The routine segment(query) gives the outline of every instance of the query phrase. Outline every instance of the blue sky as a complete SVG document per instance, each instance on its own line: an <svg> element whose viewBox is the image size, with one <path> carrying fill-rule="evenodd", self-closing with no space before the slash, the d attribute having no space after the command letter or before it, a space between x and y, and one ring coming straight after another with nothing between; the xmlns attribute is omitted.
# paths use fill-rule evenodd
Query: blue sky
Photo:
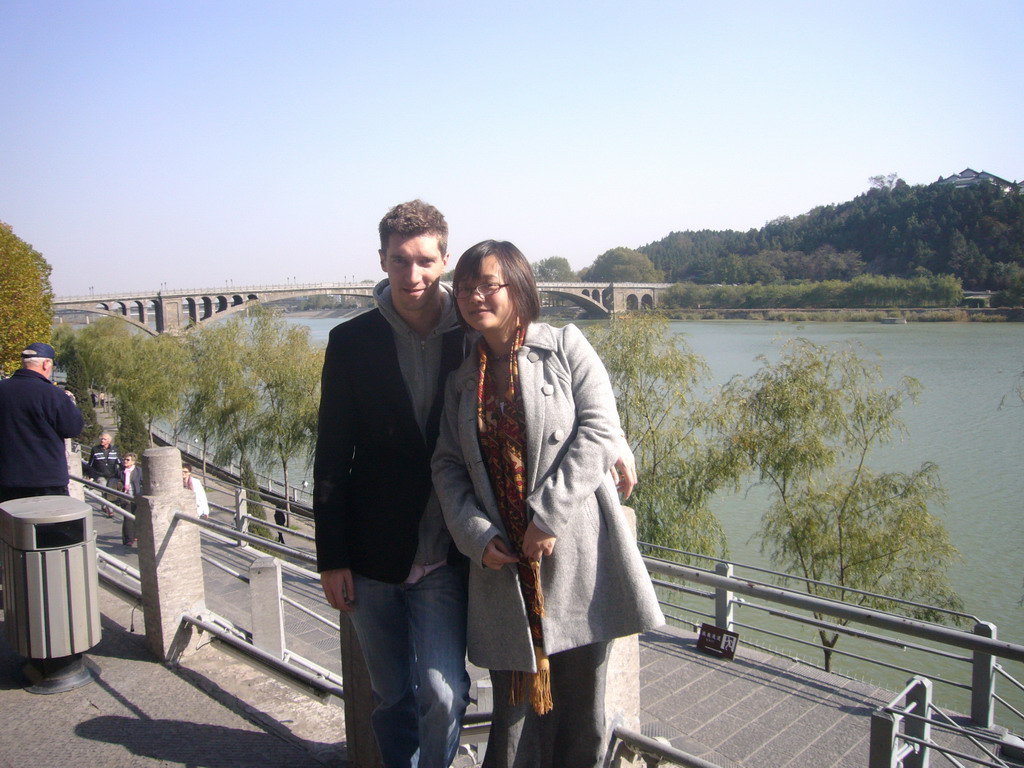
<svg viewBox="0 0 1024 768"><path fill-rule="evenodd" d="M868 176L896 172L912 185L970 168L1024 180L1024 45L1024 2L962 2L615 2L262 2L258 0L5 0L0 6L2 105L0 124L0 217L49 260L57 295L177 287L377 279L376 223L392 204L418 196L439 206L449 219L453 258L482 238L512 239L532 261L559 254L578 269L612 246L637 247L685 229L750 229L775 218L850 199L868 188Z"/></svg>

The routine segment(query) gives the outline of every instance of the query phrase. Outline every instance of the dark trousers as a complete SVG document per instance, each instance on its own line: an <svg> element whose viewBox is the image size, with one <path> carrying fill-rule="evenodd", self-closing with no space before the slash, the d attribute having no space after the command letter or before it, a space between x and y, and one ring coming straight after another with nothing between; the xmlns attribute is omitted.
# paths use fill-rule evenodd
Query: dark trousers
<svg viewBox="0 0 1024 768"><path fill-rule="evenodd" d="M127 545L131 544L136 540L135 525L135 521L125 516L122 520L122 544ZM137 513L137 502L130 502L130 511L133 515Z"/></svg>
<svg viewBox="0 0 1024 768"><path fill-rule="evenodd" d="M609 642L599 642L549 656L553 707L548 714L541 716L536 714L528 701L513 706L509 703L513 672L490 671L494 697L493 718L483 768L593 768L601 763L605 748L605 691Z"/></svg>
<svg viewBox="0 0 1024 768"><path fill-rule="evenodd" d="M0 503L14 499L28 497L55 495L69 495L67 486L42 487L22 487L0 486Z"/></svg>

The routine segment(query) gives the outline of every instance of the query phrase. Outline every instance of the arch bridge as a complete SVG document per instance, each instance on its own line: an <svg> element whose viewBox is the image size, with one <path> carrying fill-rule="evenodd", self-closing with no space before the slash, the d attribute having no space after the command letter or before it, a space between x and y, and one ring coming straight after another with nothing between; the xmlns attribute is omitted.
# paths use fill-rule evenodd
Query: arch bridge
<svg viewBox="0 0 1024 768"><path fill-rule="evenodd" d="M131 292L55 298L53 304L55 311L77 311L117 317L150 334L180 333L191 327L223 318L260 304L286 299L323 295L371 297L374 286L373 282L355 283L316 283L163 290L155 292ZM657 306L659 296L672 284L664 283L612 283L547 282L538 284L539 291L549 297L565 300L583 309L591 316L604 317L620 312L652 309Z"/></svg>

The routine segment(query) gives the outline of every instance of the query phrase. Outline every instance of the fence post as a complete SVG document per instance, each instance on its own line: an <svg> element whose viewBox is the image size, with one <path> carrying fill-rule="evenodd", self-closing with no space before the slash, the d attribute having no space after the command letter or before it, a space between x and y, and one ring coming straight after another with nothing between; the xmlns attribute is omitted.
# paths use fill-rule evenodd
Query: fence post
<svg viewBox="0 0 1024 768"><path fill-rule="evenodd" d="M913 714L923 718L928 718L930 714L933 684L931 680L920 677L915 677L911 679L914 684L907 693L907 704L913 705ZM906 735L928 742L930 738L930 722L907 717L904 727ZM930 755L928 745L918 745L914 753L904 758L903 763L904 768L928 768Z"/></svg>
<svg viewBox="0 0 1024 768"><path fill-rule="evenodd" d="M159 659L174 662L184 653L194 650L196 635L191 626L181 621L182 614L205 612L205 597L198 525L177 519L176 514L195 516L195 503L182 485L182 462L178 449L168 446L147 449L143 454L143 487L141 497L137 497L136 532L138 536L138 556L147 646Z"/></svg>
<svg viewBox="0 0 1024 768"><path fill-rule="evenodd" d="M734 605L734 593L730 590L716 587L715 594L715 627L729 631L733 631ZM733 564L725 562L716 562L715 571L717 575L731 578L733 574Z"/></svg>
<svg viewBox="0 0 1024 768"><path fill-rule="evenodd" d="M872 712L870 727L868 768L893 768L894 749L897 730L897 720L896 716L881 709L877 709Z"/></svg>
<svg viewBox="0 0 1024 768"><path fill-rule="evenodd" d="M369 675L355 629L348 614L340 612L340 645L344 691L345 725L347 752L348 759L354 768L381 768L382 762L372 728L371 715L375 705Z"/></svg>
<svg viewBox="0 0 1024 768"><path fill-rule="evenodd" d="M238 485L235 489L235 519L234 523L237 531L247 533L248 529L247 506L247 492L245 488ZM247 542L239 539L238 546L243 548L248 546Z"/></svg>
<svg viewBox="0 0 1024 768"><path fill-rule="evenodd" d="M249 567L250 593L252 626L252 637L254 646L281 659L285 657L285 633L282 598L281 563L276 557L263 556L255 559Z"/></svg>
<svg viewBox="0 0 1024 768"><path fill-rule="evenodd" d="M70 475L74 477L84 477L82 469L81 452L81 445L71 439L64 439L65 448L66 462ZM85 501L84 491L84 487L81 483L75 482L69 482L68 487L68 492L69 496L83 502Z"/></svg>
<svg viewBox="0 0 1024 768"><path fill-rule="evenodd" d="M973 654L972 671L971 706L971 721L976 726L990 730L994 724L993 702L995 690L995 657L991 654L975 650ZM995 639L997 635L997 628L995 624L988 622L978 622L973 629L974 634L985 637Z"/></svg>

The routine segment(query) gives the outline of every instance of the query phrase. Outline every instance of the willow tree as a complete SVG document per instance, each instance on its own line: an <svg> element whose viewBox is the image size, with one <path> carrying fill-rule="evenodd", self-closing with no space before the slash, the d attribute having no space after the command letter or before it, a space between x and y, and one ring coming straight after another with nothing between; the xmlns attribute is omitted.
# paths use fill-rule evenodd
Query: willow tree
<svg viewBox="0 0 1024 768"><path fill-rule="evenodd" d="M588 334L608 372L614 389L622 426L636 458L640 478L630 502L637 512L639 538L645 542L710 555L726 553L726 541L720 523L708 507L715 490L734 480L739 469L735 455L705 439L710 430L722 423L723 414L714 400L704 400L700 388L708 375L704 361L692 352L681 335L672 333L665 319L652 313L617 316L607 323L588 327Z"/></svg>
<svg viewBox="0 0 1024 768"><path fill-rule="evenodd" d="M20 366L20 352L29 344L36 342L48 342L51 337L53 295L50 282L51 267L40 253L15 235L10 225L0 221L0 373L9 375Z"/></svg>
<svg viewBox="0 0 1024 768"><path fill-rule="evenodd" d="M114 354L115 372L108 389L114 396L120 431L127 435L130 431L136 435L132 445L122 438L122 448L140 450L153 445L153 424L159 420L167 420L173 427L177 425L193 370L188 351L180 337L168 335L153 337L143 333L133 333L128 341ZM127 424L136 425L134 430L124 429ZM139 426L143 428L141 437L137 434Z"/></svg>
<svg viewBox="0 0 1024 768"><path fill-rule="evenodd" d="M808 593L939 622L949 615L937 609L958 610L962 606L947 577L948 567L959 557L943 525L928 508L945 500L936 465L927 462L911 472L879 471L868 465L873 450L903 433L899 410L918 396L919 382L907 377L894 386L883 386L879 367L864 360L852 347L828 348L800 339L787 344L779 361L767 364L749 378L736 378L725 387L724 396L735 415L734 425L725 432L727 446L751 465L759 482L769 487L771 503L759 529L763 547L776 567L824 584L805 582ZM838 633L821 627L818 631L826 669L830 669ZM901 603L891 597L931 606Z"/></svg>
<svg viewBox="0 0 1024 768"><path fill-rule="evenodd" d="M259 418L258 389L249 362L247 331L244 319L237 317L222 323L217 323L194 330L187 335L187 344L192 360L193 374L187 394L182 420L182 426L202 442L203 468L205 476L207 451L211 450L215 461L226 464L238 460L244 484L251 489L255 484L255 473L252 462L257 452Z"/></svg>
<svg viewBox="0 0 1024 768"><path fill-rule="evenodd" d="M280 464L282 470L287 508L290 483L290 462L294 457L311 456L315 445L319 399L320 375L323 363L323 351L313 346L310 341L308 328L293 325L268 313L257 313L249 327L251 368L259 394L260 413L257 444L262 456Z"/></svg>

